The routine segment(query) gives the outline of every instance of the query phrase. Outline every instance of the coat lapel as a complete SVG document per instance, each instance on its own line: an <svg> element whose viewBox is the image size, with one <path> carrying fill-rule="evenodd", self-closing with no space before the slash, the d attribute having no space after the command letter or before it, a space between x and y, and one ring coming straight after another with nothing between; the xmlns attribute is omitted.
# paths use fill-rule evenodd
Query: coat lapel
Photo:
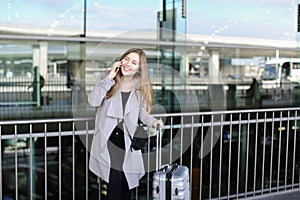
<svg viewBox="0 0 300 200"><path fill-rule="evenodd" d="M139 106L139 101L137 95L135 91L132 91L129 97L125 108L125 112L124 115L126 115L134 109Z"/></svg>
<svg viewBox="0 0 300 200"><path fill-rule="evenodd" d="M139 106L139 101L137 95L138 94L134 91L132 91L127 102L125 109L124 119L127 129L132 136L133 136L134 133L136 129L139 112L139 109L137 109Z"/></svg>
<svg viewBox="0 0 300 200"><path fill-rule="evenodd" d="M138 112L140 111L132 112L137 108L138 108L140 104L139 99L137 95L138 94L136 91L132 91L128 99L125 109L124 115L123 116L122 100L121 93L119 90L112 98L111 96L111 101L109 107L108 106L107 116L120 119L124 119L127 128L131 135L132 134L133 134L136 128L136 123L137 119L133 119L138 117Z"/></svg>
<svg viewBox="0 0 300 200"><path fill-rule="evenodd" d="M111 101L109 107L108 106L107 116L116 118L123 119L123 113L121 97L121 93L118 91L116 94L111 97Z"/></svg>

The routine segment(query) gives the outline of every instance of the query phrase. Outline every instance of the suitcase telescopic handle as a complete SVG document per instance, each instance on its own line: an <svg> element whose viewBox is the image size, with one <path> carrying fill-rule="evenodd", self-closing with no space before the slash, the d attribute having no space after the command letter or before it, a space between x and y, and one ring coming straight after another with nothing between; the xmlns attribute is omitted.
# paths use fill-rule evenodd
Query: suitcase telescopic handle
<svg viewBox="0 0 300 200"><path fill-rule="evenodd" d="M161 141L162 143L161 138L161 128L159 124L157 124L156 130L157 132L156 137L157 135L156 146L157 144L156 153L156 170L158 170L161 166Z"/></svg>

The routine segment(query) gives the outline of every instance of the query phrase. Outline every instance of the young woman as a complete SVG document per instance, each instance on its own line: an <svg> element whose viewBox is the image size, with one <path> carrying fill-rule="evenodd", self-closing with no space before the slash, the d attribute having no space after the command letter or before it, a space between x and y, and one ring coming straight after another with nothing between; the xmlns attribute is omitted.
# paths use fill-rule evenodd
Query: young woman
<svg viewBox="0 0 300 200"><path fill-rule="evenodd" d="M146 125L154 127L163 126L163 122L149 115L152 101L152 91L145 53L142 49L133 48L124 53L119 60L113 64L109 72L105 73L99 77L93 90L88 97L89 104L98 108L95 121L95 132L92 144L89 167L92 172L108 183L108 199L112 200L116 199L120 200L131 199L132 189L138 186L140 178L145 174L141 150L135 150L130 147L131 143L130 134L132 138L135 131L139 120Z"/></svg>

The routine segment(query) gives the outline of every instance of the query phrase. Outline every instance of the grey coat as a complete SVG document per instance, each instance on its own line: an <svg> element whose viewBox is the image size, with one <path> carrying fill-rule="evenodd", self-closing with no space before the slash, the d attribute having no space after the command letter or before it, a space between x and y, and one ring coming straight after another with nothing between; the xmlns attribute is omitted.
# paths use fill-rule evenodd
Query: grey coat
<svg viewBox="0 0 300 200"><path fill-rule="evenodd" d="M139 180L145 173L141 150L137 151L130 148L131 141L128 135L128 131L132 137L137 127L138 119L146 125L151 126L156 119L148 114L146 111L146 106L144 98L140 98L142 94L137 90L132 91L129 97L126 105L124 114L123 115L121 92L119 91L110 98L105 100L106 92L115 84L115 81L108 78L107 74L104 74L99 77L93 90L88 97L89 104L93 106L98 107L95 122L95 131L92 143L89 165L89 169L95 174L107 182L109 182L109 177L111 162L107 146L107 142L112 131L120 119L124 119L127 129L124 127L125 152L125 156L123 164L123 169L130 189L139 186Z"/></svg>

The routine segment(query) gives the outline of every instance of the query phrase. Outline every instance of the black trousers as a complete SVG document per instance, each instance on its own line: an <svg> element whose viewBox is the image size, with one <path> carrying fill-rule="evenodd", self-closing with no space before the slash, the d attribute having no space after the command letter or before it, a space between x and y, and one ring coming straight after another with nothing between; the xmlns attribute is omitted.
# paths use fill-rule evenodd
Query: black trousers
<svg viewBox="0 0 300 200"><path fill-rule="evenodd" d="M131 200L132 190L129 189L127 180L124 173L122 168L124 160L125 155L125 151L124 134L122 131L118 132L117 133L115 129L108 141L108 149L110 156L111 164L109 181L108 186L107 200Z"/></svg>
<svg viewBox="0 0 300 200"><path fill-rule="evenodd" d="M128 188L128 185L124 172L116 170L112 168L110 170L110 174L108 186L107 199L110 200L131 200L132 192L133 191Z"/></svg>

